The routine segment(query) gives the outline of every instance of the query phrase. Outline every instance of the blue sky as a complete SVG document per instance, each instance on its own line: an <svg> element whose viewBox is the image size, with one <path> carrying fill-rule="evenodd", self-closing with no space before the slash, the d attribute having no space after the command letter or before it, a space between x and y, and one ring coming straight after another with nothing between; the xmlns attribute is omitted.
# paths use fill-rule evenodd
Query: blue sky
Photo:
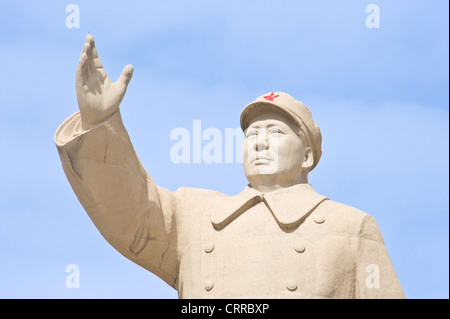
<svg viewBox="0 0 450 319"><path fill-rule="evenodd" d="M235 195L247 184L241 164L173 164L169 152L175 142L170 140L171 130L181 127L192 131L193 120L201 120L202 128L237 128L242 108L261 94L273 91L287 92L308 106L323 134L323 157L309 177L316 191L335 200L358 208L376 217L398 276L408 298L449 298L449 128L448 1L418 1L129 1L122 3L118 1L0 1L0 62L2 73L0 80L0 298L177 298L176 292L155 276L124 258L102 238L79 203L64 175L53 139L56 128L77 109L75 90L75 71L86 33L94 35L101 60L111 79L116 80L125 64L134 64L135 71L121 108L122 117L141 161L159 185L175 191L180 186L214 189ZM372 2L380 7L380 29L367 29L365 7ZM80 271L80 288L67 289L65 268L70 264L78 264ZM72 3L80 7L80 28L66 28L66 6Z"/></svg>

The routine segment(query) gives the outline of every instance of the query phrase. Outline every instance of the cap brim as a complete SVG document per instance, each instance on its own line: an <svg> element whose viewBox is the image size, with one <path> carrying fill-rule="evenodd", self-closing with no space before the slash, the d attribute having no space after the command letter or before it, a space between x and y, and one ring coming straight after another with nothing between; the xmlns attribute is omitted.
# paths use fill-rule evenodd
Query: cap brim
<svg viewBox="0 0 450 319"><path fill-rule="evenodd" d="M270 111L282 114L283 115L290 119L301 129L302 125L294 114L288 109L283 106L277 104L272 102L259 101L255 101L247 105L244 109L241 114L240 121L241 128L245 133L245 131L251 123L251 121L255 116L259 115L263 112Z"/></svg>

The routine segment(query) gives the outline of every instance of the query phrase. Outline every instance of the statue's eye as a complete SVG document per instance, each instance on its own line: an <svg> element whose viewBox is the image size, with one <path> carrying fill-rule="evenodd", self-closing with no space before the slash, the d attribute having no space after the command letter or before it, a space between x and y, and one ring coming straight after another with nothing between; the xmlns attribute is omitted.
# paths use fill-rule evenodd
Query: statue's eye
<svg viewBox="0 0 450 319"><path fill-rule="evenodd" d="M274 127L275 128L271 128L269 131L269 134L274 135L279 134L283 134L283 131L278 128Z"/></svg>
<svg viewBox="0 0 450 319"><path fill-rule="evenodd" d="M247 131L246 137L248 138L249 137L256 136L258 135L258 131L254 129L252 130Z"/></svg>

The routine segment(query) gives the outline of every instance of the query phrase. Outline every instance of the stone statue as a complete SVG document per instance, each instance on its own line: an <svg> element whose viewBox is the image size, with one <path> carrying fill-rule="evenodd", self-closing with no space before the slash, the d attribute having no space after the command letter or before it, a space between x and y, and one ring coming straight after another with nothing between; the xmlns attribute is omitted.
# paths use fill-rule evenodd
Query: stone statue
<svg viewBox="0 0 450 319"><path fill-rule="evenodd" d="M104 238L124 256L158 276L177 291L180 298L405 298L374 217L354 208L332 201L316 192L308 183L308 174L318 163L321 156L321 132L305 105L284 92L274 92L261 96L244 108L240 120L245 136L243 152L245 173L249 183L239 194L232 196L206 189L181 188L174 192L157 186L140 162L122 122L119 107L133 73L131 64L124 68L117 82L111 82L100 61L92 35L88 34L76 72L76 91L80 111L66 119L56 131L55 140L66 176L82 205Z"/></svg>

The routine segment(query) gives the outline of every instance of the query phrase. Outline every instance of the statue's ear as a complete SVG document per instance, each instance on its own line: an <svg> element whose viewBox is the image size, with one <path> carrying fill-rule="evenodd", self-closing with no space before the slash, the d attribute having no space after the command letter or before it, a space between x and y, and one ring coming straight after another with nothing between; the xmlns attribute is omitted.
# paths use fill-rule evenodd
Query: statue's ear
<svg viewBox="0 0 450 319"><path fill-rule="evenodd" d="M311 147L307 147L304 157L302 165L302 169L308 171L308 173L311 169L314 163L314 155Z"/></svg>

